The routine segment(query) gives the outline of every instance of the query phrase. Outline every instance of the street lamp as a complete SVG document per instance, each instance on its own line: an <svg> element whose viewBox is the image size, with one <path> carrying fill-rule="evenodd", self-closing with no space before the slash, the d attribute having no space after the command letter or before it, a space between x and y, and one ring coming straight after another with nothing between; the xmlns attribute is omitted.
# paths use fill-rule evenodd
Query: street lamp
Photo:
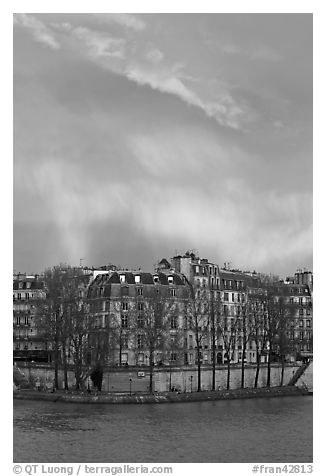
<svg viewBox="0 0 326 476"><path fill-rule="evenodd" d="M129 379L130 385L130 397L131 395L131 390L132 378Z"/></svg>
<svg viewBox="0 0 326 476"><path fill-rule="evenodd" d="M191 388L191 394L192 392L192 385L193 381L193 377L191 374L190 378Z"/></svg>

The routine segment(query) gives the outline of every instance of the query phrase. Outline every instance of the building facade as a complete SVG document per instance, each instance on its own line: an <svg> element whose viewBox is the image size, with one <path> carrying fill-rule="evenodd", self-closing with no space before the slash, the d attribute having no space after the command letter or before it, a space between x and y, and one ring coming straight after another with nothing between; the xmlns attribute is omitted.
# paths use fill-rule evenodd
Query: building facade
<svg viewBox="0 0 326 476"><path fill-rule="evenodd" d="M38 331L36 324L37 307L46 299L46 295L44 282L38 275L28 276L25 274L19 274L14 276L13 285L13 342L14 346L13 353L14 361L19 361L23 360L28 361L43 362L47 362L51 360L51 352L48 348L46 343Z"/></svg>

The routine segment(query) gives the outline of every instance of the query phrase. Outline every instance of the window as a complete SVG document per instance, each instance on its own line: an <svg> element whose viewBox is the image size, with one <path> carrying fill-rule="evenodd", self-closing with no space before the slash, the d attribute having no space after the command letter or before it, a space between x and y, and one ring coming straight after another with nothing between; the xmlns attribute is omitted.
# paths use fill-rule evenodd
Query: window
<svg viewBox="0 0 326 476"><path fill-rule="evenodd" d="M228 306L226 305L223 306L224 310L224 315L228 315Z"/></svg>
<svg viewBox="0 0 326 476"><path fill-rule="evenodd" d="M127 328L128 326L128 317L127 315L123 315L121 318L121 327L123 328Z"/></svg>
<svg viewBox="0 0 326 476"><path fill-rule="evenodd" d="M228 294L226 291L224 294L224 301L228 301Z"/></svg>
<svg viewBox="0 0 326 476"><path fill-rule="evenodd" d="M310 309L306 309L306 315L310 315L311 314Z"/></svg>
<svg viewBox="0 0 326 476"><path fill-rule="evenodd" d="M176 296L176 289L171 289L170 292L171 296L174 297Z"/></svg>
<svg viewBox="0 0 326 476"><path fill-rule="evenodd" d="M301 317L304 313L302 308L300 308L299 311L299 315L301 315Z"/></svg>
<svg viewBox="0 0 326 476"><path fill-rule="evenodd" d="M144 326L144 317L141 315L139 315L137 319L137 322L138 328L143 328Z"/></svg>
<svg viewBox="0 0 326 476"><path fill-rule="evenodd" d="M136 284L140 283L140 275L135 275L135 282Z"/></svg>
<svg viewBox="0 0 326 476"><path fill-rule="evenodd" d="M20 301L21 297L21 293L18 293L17 295L17 299L19 299Z"/></svg>
<svg viewBox="0 0 326 476"><path fill-rule="evenodd" d="M170 325L171 329L176 329L178 327L177 316L171 316L170 321Z"/></svg>
<svg viewBox="0 0 326 476"><path fill-rule="evenodd" d="M137 346L138 348L142 348L143 346L143 336L142 334L138 334L137 339Z"/></svg>
<svg viewBox="0 0 326 476"><path fill-rule="evenodd" d="M124 348L128 348L128 335L126 334L122 334L121 339L121 346Z"/></svg>
<svg viewBox="0 0 326 476"><path fill-rule="evenodd" d="M170 357L170 361L172 362L176 362L177 358L177 353L175 352L171 352Z"/></svg>
<svg viewBox="0 0 326 476"><path fill-rule="evenodd" d="M143 311L144 307L144 303L138 303L138 309L139 311Z"/></svg>
<svg viewBox="0 0 326 476"><path fill-rule="evenodd" d="M289 302L290 300L290 304L293 304L294 302L294 298L292 297L291 296Z"/></svg>
<svg viewBox="0 0 326 476"><path fill-rule="evenodd" d="M121 274L120 277L120 283L125 283L126 282L126 278L124 274Z"/></svg>
<svg viewBox="0 0 326 476"><path fill-rule="evenodd" d="M235 295L233 292L232 294L232 301L233 303L235 299Z"/></svg>
<svg viewBox="0 0 326 476"><path fill-rule="evenodd" d="M302 340L304 339L304 334L302 330L299 334L299 339Z"/></svg>
<svg viewBox="0 0 326 476"><path fill-rule="evenodd" d="M306 327L310 327L309 328L311 327L311 322L309 318L306 322Z"/></svg>
<svg viewBox="0 0 326 476"><path fill-rule="evenodd" d="M128 302L123 302L122 305L122 309L123 311L127 311L128 309Z"/></svg>
<svg viewBox="0 0 326 476"><path fill-rule="evenodd" d="M302 305L303 303L303 299L301 296L299 299L299 304Z"/></svg>
<svg viewBox="0 0 326 476"><path fill-rule="evenodd" d="M173 284L173 276L168 276L168 282L169 284Z"/></svg>
<svg viewBox="0 0 326 476"><path fill-rule="evenodd" d="M199 273L199 266L195 266L195 272L197 276Z"/></svg>
<svg viewBox="0 0 326 476"><path fill-rule="evenodd" d="M299 323L300 327L303 327L303 320L300 320L300 325Z"/></svg>
<svg viewBox="0 0 326 476"><path fill-rule="evenodd" d="M159 278L156 274L153 278L155 284L159 283Z"/></svg>
<svg viewBox="0 0 326 476"><path fill-rule="evenodd" d="M137 288L137 295L143 295L143 288Z"/></svg>

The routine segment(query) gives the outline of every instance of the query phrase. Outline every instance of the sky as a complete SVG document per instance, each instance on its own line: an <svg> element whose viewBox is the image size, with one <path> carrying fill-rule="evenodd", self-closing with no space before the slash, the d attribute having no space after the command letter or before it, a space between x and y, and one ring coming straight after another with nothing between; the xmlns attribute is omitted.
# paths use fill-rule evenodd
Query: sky
<svg viewBox="0 0 326 476"><path fill-rule="evenodd" d="M221 265L227 261L234 268L291 276L298 268L312 269L312 14L30 14L16 13L14 17L14 161L14 212L13 221L14 271L38 272L61 262L77 265L97 266L112 263L129 268L149 270L162 258L194 250L201 256Z"/></svg>

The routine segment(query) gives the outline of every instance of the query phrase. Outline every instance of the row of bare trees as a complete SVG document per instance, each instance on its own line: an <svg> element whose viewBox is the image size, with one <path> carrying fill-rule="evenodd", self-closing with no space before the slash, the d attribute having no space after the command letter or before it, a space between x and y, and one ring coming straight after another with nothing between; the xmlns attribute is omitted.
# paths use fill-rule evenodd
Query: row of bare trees
<svg viewBox="0 0 326 476"><path fill-rule="evenodd" d="M47 297L38 309L37 328L52 346L56 388L58 388L58 365L62 365L64 376L64 387L68 389L68 363L72 361L75 377L75 386L78 390L89 373L85 364L92 360L98 366L116 362L122 363L122 353L124 348L131 348L136 353L146 353L149 370L149 390L153 391L153 374L158 352L161 361L168 362L171 368L173 364L182 362L189 353L189 343L186 338L190 333L194 336L197 373L197 390L201 391L201 377L203 361L203 348L208 349L212 371L211 389L216 390L216 375L217 355L222 353L222 360L227 366L227 390L230 386L231 366L238 354L241 354L241 387L245 386L246 353L249 343L254 345L256 360L255 386L257 388L263 354L267 359L267 386L271 385L271 370L272 354L276 352L282 361L281 385L283 381L285 358L293 349L293 342L288 337L293 311L286 303L283 297L278 296L272 285L266 286L267 292L261 295L254 295L234 308L236 312L231 315L222 307L219 290L210 289L196 289L188 282L189 296L182 300L159 294L154 287L144 300L141 312L137 310L137 300L131 301L128 309L123 309L121 296L111 300L100 300L96 303L100 308L96 319L90 307L90 302L82 292L83 286L87 289L87 278L80 276L80 269L61 265L48 270L44 274L47 292ZM103 310L102 303L108 303L108 309Z"/></svg>

